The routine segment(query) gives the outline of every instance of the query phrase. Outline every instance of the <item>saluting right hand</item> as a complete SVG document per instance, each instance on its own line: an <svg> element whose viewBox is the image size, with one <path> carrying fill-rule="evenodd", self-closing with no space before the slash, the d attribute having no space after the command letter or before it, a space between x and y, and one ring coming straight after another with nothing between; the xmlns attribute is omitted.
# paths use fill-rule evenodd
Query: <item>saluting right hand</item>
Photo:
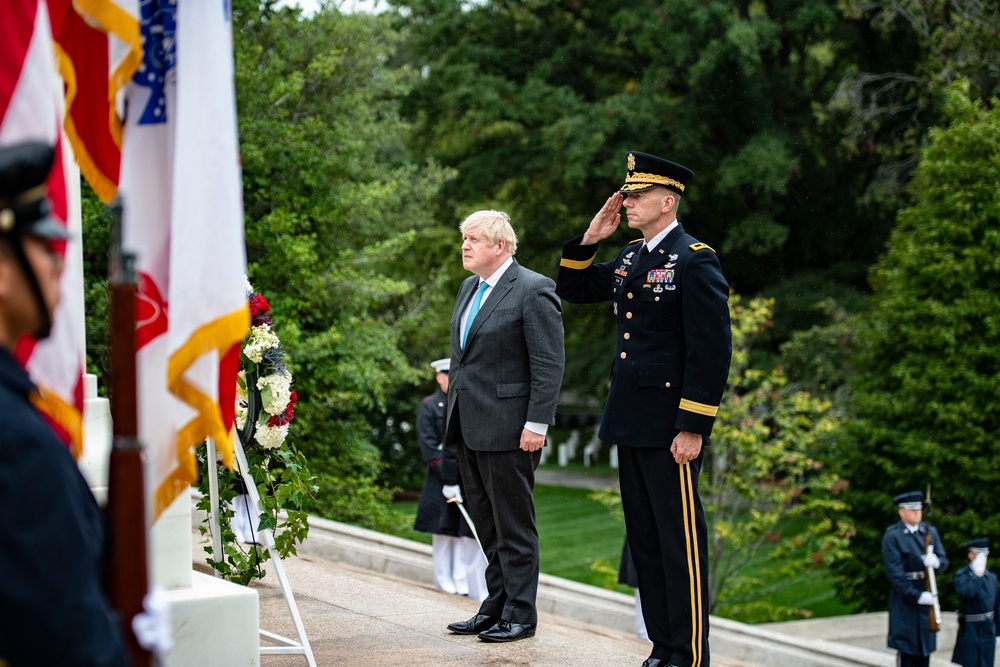
<svg viewBox="0 0 1000 667"><path fill-rule="evenodd" d="M620 212L624 198L620 192L615 192L608 199L604 205L592 220L582 239L584 245L596 243L609 237L617 228L621 221Z"/></svg>

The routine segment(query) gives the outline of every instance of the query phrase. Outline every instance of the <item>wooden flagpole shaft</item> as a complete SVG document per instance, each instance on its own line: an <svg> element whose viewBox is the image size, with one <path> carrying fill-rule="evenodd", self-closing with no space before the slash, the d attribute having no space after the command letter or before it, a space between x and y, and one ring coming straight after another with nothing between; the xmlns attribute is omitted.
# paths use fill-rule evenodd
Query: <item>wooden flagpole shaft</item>
<svg viewBox="0 0 1000 667"><path fill-rule="evenodd" d="M111 257L111 295L109 332L111 345L110 402L113 424L113 440L109 463L108 496L107 514L110 531L110 556L107 577L108 597L118 616L130 667L151 667L152 655L139 645L132 628L132 618L143 610L143 603L148 589L147 526L142 448L138 438L135 327L135 309L137 281L134 269L134 255L123 253L120 248L120 207L115 209Z"/></svg>

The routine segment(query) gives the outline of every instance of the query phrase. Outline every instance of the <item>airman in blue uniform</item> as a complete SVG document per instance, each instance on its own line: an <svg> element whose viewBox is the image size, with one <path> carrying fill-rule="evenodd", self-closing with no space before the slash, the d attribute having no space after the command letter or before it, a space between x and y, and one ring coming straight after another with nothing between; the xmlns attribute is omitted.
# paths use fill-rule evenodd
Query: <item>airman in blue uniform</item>
<svg viewBox="0 0 1000 667"><path fill-rule="evenodd" d="M686 167L650 154L628 152L625 184L609 198L583 235L565 244L557 281L557 294L567 301L581 304L609 302L618 327L609 391L599 433L601 440L618 446L620 480L627 535L636 570L646 628L653 648L643 667L709 667L707 528L698 488L699 471L727 381L731 355L731 330L728 303L729 288L714 249L686 233L677 218L678 205L694 173ZM595 263L599 242L609 237L620 225L620 208L625 207L629 227L644 235L621 249L612 262Z"/></svg>
<svg viewBox="0 0 1000 667"><path fill-rule="evenodd" d="M951 660L963 667L994 667L996 645L1000 640L1000 600L997 575L985 568L989 551L989 539L977 538L965 543L962 548L967 550L969 565L960 569L955 575L954 583L960 602L958 613L959 626L955 646Z"/></svg>
<svg viewBox="0 0 1000 667"><path fill-rule="evenodd" d="M107 544L103 514L70 453L31 404L38 391L13 354L15 343L24 333L46 338L59 294L60 258L51 249L50 241L66 239L65 227L49 217L45 186L53 161L53 149L42 143L23 143L0 149L0 415L4 416L0 437L0 504L9 520L0 550L0 665L7 667L125 667L126 660L117 622L102 592L102 579Z"/></svg>
<svg viewBox="0 0 1000 667"><path fill-rule="evenodd" d="M889 597L889 625L887 646L898 650L898 667L928 667L931 653L936 650L936 632L930 628L935 599L929 589L928 570L933 569L935 573L946 571L949 563L938 532L932 525L922 522L923 494L918 490L897 495L893 500L898 509L900 520L887 528L882 539L882 553L885 570L891 586Z"/></svg>

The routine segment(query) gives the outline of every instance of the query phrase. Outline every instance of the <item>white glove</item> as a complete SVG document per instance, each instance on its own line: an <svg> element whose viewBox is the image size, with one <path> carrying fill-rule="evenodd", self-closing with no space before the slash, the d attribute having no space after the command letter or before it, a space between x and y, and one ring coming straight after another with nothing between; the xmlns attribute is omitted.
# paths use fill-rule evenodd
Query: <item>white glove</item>
<svg viewBox="0 0 1000 667"><path fill-rule="evenodd" d="M923 591L918 599L917 604L920 605L932 606L934 603L934 597L931 592L927 591Z"/></svg>
<svg viewBox="0 0 1000 667"><path fill-rule="evenodd" d="M463 500L460 489L459 485L446 485L442 487L442 492L445 498L450 499L454 498L459 502L463 502Z"/></svg>
<svg viewBox="0 0 1000 667"><path fill-rule="evenodd" d="M932 568L936 570L940 567L940 561L936 554L932 552L923 555L922 558L923 564L927 567Z"/></svg>
<svg viewBox="0 0 1000 667"><path fill-rule="evenodd" d="M171 601L163 587L153 587L143 599L143 610L134 616L132 620L132 628L137 641L143 648L157 655L162 655L168 652L173 646L173 640L171 614Z"/></svg>
<svg viewBox="0 0 1000 667"><path fill-rule="evenodd" d="M971 564L971 567L974 573L978 576L982 576L985 572L987 560L987 554L980 553L975 556Z"/></svg>

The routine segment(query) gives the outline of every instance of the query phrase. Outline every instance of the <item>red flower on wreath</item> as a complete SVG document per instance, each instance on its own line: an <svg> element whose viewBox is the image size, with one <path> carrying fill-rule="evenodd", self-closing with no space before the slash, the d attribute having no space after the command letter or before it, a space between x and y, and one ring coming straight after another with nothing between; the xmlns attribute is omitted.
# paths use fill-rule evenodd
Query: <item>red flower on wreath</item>
<svg viewBox="0 0 1000 667"><path fill-rule="evenodd" d="M271 308L266 299L258 293L254 293L248 300L252 319L252 326L258 326L265 324L271 324L272 320L270 315L268 314Z"/></svg>
<svg viewBox="0 0 1000 667"><path fill-rule="evenodd" d="M286 425L292 421L294 413L294 405L297 400L297 392L293 389L290 393L290 398L285 410L282 414L271 416L268 421L268 426L275 427Z"/></svg>

